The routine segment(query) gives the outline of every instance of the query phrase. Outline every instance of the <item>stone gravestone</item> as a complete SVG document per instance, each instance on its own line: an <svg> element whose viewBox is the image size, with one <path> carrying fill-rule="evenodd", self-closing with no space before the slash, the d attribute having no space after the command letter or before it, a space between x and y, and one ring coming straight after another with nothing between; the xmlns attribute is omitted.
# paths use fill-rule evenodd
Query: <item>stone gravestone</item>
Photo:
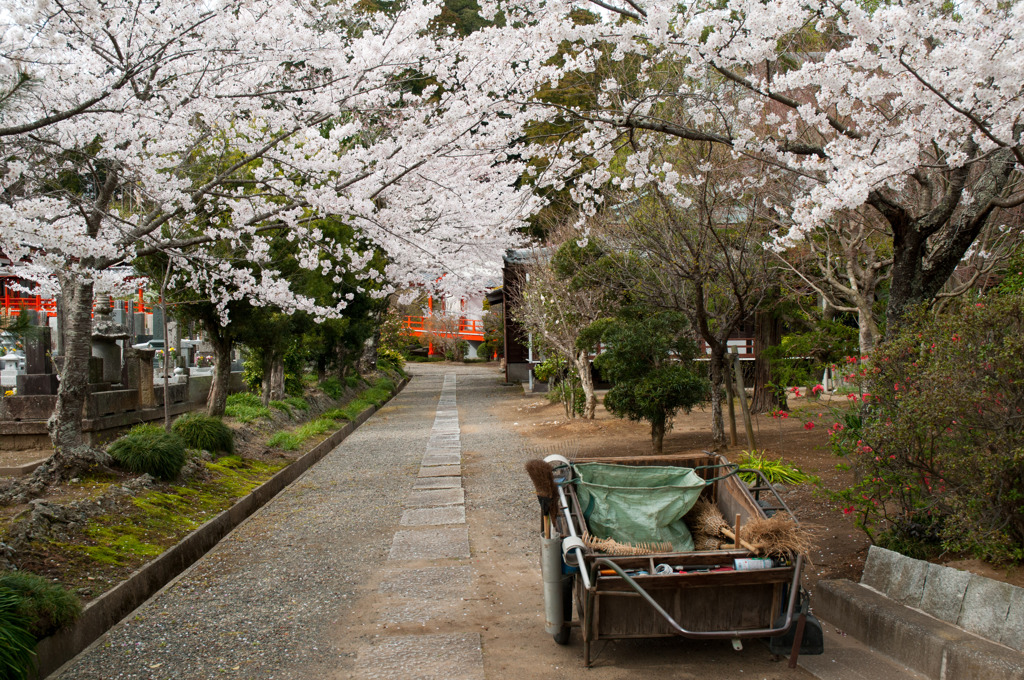
<svg viewBox="0 0 1024 680"><path fill-rule="evenodd" d="M99 380L93 381L90 375L90 383L106 383L115 384L121 382L122 372L122 365L121 348L117 341L131 337L127 326L113 320L110 315L112 309L103 303L96 306L91 337L92 341L92 356L102 360L102 373Z"/></svg>
<svg viewBox="0 0 1024 680"><path fill-rule="evenodd" d="M155 350L148 349L126 348L121 381L124 387L130 389L138 389L139 395L139 408L151 408L156 406L156 402L154 388L153 361Z"/></svg>
<svg viewBox="0 0 1024 680"><path fill-rule="evenodd" d="M25 337L26 370L24 375L17 376L17 391L19 396L38 395L57 395L58 381L50 356L50 347L51 329L47 326L35 326Z"/></svg>

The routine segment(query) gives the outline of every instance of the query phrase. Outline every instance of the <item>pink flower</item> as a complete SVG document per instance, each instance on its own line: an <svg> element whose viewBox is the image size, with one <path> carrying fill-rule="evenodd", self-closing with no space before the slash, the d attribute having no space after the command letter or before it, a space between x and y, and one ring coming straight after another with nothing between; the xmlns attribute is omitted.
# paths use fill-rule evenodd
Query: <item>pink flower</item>
<svg viewBox="0 0 1024 680"><path fill-rule="evenodd" d="M815 426L814 422L810 421L804 424L804 426L805 430L812 430Z"/></svg>
<svg viewBox="0 0 1024 680"><path fill-rule="evenodd" d="M816 395L824 391L824 386L820 384L816 384L812 389L812 395Z"/></svg>
<svg viewBox="0 0 1024 680"><path fill-rule="evenodd" d="M844 515L848 515L853 513L855 507L851 506L849 507L843 508L843 511Z"/></svg>

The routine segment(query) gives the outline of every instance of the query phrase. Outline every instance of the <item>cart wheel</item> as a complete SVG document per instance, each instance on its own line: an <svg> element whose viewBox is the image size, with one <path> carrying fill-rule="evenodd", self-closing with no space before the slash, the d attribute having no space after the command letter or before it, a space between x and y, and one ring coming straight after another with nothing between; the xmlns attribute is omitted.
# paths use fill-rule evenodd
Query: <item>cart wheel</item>
<svg viewBox="0 0 1024 680"><path fill-rule="evenodd" d="M572 619L572 610L573 590L574 580L572 576L567 576L562 579L562 585L563 619L563 624L561 628L557 633L553 634L553 638L556 643L560 645L566 645L569 643L571 630L570 623Z"/></svg>

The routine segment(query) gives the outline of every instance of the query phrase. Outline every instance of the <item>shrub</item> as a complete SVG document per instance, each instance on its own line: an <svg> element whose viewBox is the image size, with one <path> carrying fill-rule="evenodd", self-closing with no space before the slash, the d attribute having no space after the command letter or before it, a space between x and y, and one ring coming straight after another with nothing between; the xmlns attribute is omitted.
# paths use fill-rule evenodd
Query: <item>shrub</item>
<svg viewBox="0 0 1024 680"><path fill-rule="evenodd" d="M377 350L377 361L378 365L382 363L391 365L400 368L405 365L405 359L401 352L395 349L380 347Z"/></svg>
<svg viewBox="0 0 1024 680"><path fill-rule="evenodd" d="M212 452L221 452L230 455L234 450L234 433L219 418L207 416L197 412L191 412L180 417L172 424L172 430L181 437L189 448L206 450Z"/></svg>
<svg viewBox="0 0 1024 680"><path fill-rule="evenodd" d="M326 395L332 399L337 400L341 398L344 392L345 387L338 378L332 376L319 383L319 387Z"/></svg>
<svg viewBox="0 0 1024 680"><path fill-rule="evenodd" d="M998 562L1024 562L1024 418L1024 380L1024 294L991 296L981 303L960 302L954 310L936 317L923 311L908 316L899 333L877 349L868 365L853 366L847 379L869 381L864 400L859 420L832 426L834 443L860 477L855 486L838 494L848 513L856 513L859 524L879 543L919 548L931 541L934 548L973 553L977 557Z"/></svg>
<svg viewBox="0 0 1024 680"><path fill-rule="evenodd" d="M7 589L16 594L20 599L18 610L28 624L29 633L40 639L50 635L74 622L82 612L82 606L77 597L61 586L33 573L19 571L8 573L0 577L0 589Z"/></svg>
<svg viewBox="0 0 1024 680"><path fill-rule="evenodd" d="M270 416L270 409L262 405L260 397L254 394L245 392L228 395L225 412L226 416L235 418L244 424L261 418Z"/></svg>
<svg viewBox="0 0 1024 680"><path fill-rule="evenodd" d="M34 651L36 640L34 635L29 630L28 622L20 610L23 600L17 593L8 588L0 586L0 677L13 680L27 680L34 669Z"/></svg>
<svg viewBox="0 0 1024 680"><path fill-rule="evenodd" d="M157 425L136 425L127 434L110 444L108 451L118 465L134 473L147 473L159 479L170 480L177 476L186 460L186 443L176 432L169 432Z"/></svg>
<svg viewBox="0 0 1024 680"><path fill-rule="evenodd" d="M358 374L353 375L348 375L345 379L346 386L352 389L357 389L365 384L365 380Z"/></svg>

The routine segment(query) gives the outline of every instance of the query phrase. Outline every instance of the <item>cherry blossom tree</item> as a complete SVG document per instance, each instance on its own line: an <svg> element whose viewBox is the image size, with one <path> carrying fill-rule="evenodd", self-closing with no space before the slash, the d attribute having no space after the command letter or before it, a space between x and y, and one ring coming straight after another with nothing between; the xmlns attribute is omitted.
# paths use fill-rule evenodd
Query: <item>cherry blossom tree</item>
<svg viewBox="0 0 1024 680"><path fill-rule="evenodd" d="M1020 174L1024 164L1024 103L1019 82L1024 60L1024 5L968 0L951 4L942 0L882 3L827 0L698 0L686 4L641 0L544 1L520 0L501 6L506 25L470 36L508 65L493 77L511 90L507 98L539 119L575 122L574 132L563 136L556 152L549 146L534 152L551 159L544 180L556 188L573 170L585 171L573 188L575 197L592 211L601 203L600 189L610 181L641 187L656 184L668 194L690 175L670 163L652 163L657 148L678 139L705 142L763 163L787 188L767 205L776 212L778 247L794 245L824 227L841 230L853 244L858 236L847 228L857 214L881 225L892 250L873 263L891 269L887 328L895 328L907 308L935 299L983 231L1003 226L1007 210L1024 203ZM608 72L594 98L580 98L586 103L551 105L530 94L596 71L607 54L611 60L640 59L635 71ZM601 20L585 23L569 18L579 7L590 7ZM485 12L498 5L484 2Z"/></svg>
<svg viewBox="0 0 1024 680"><path fill-rule="evenodd" d="M298 264L329 278L357 271L381 296L390 293L390 283L433 282L449 288L467 284L499 266L497 254L514 242L508 231L535 207L528 193L513 186L524 167L504 154L516 132L516 121L495 125L497 106L473 72L471 59L457 59L458 37L436 37L422 29L440 12L439 2L412 2L386 13L363 10L359 2L310 3L300 0L269 3L241 0L212 3L171 3L154 0L13 1L0 17L0 96L7 104L0 113L0 238L9 257L26 263L20 273L58 291L64 308L65 351L56 411L49 424L56 453L36 478L60 477L103 455L85 446L81 430L90 342L90 311L93 298L122 278L114 272L140 257L159 252L169 257L178 276L209 294L223 312L232 299L304 310L319 318L344 314L344 296L326 306L296 293L266 264L272 238L284 237L298 244ZM387 257L385 267L369 267L370 249L331 241L315 224L325 216L337 216ZM251 267L233 267L217 253L243 251Z"/></svg>

